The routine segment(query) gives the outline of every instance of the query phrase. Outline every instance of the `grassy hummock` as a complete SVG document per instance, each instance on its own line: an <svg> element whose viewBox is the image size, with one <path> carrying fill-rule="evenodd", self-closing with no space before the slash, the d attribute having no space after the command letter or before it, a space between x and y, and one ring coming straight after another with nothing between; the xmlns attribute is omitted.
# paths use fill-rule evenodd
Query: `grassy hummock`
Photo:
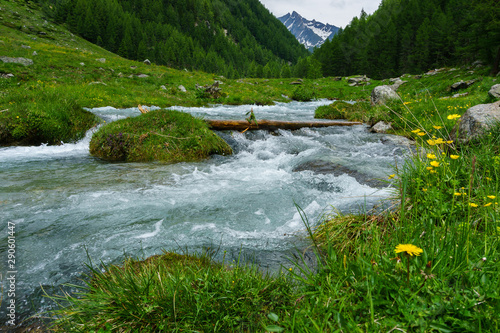
<svg viewBox="0 0 500 333"><path fill-rule="evenodd" d="M110 161L124 161L131 162L158 161L170 163L193 161L201 160L213 154L227 155L232 153L232 149L225 141L210 130L205 122L186 113L172 110L156 110L136 117L124 119L105 125L94 134L90 143L90 153L94 156Z"/></svg>
<svg viewBox="0 0 500 333"><path fill-rule="evenodd" d="M165 252L142 261L129 259L121 266L106 266L101 272L101 267L91 267L92 275L84 287L76 286L84 297L75 298L68 295L52 298L65 304L68 300L70 304L54 314L58 317L53 328L57 332L192 332L253 332L262 331L261 321L270 313L281 312L284 308L292 306L293 301L290 296L292 288L285 274L275 278L263 274L256 269L236 264L231 268L215 263L206 255L192 256Z"/></svg>

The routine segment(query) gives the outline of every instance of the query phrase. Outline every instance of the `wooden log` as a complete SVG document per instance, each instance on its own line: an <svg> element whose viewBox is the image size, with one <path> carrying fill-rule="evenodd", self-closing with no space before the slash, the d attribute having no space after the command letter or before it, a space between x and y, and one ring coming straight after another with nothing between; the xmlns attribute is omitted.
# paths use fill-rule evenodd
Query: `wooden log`
<svg viewBox="0 0 500 333"><path fill-rule="evenodd" d="M361 122L335 121L284 121L262 120L258 120L258 126L254 123L250 123L246 120L205 120L212 130L233 130L237 131L254 130L275 130L279 129L294 130L306 127L318 127L341 126L346 126L361 125Z"/></svg>

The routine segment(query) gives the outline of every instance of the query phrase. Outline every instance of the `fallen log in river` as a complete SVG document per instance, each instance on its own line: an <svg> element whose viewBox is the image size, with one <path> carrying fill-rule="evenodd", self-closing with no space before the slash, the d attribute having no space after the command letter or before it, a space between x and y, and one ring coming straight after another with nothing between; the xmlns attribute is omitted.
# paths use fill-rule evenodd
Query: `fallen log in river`
<svg viewBox="0 0 500 333"><path fill-rule="evenodd" d="M254 130L275 130L279 129L294 130L306 127L318 127L341 126L346 126L361 125L361 122L337 121L285 121L263 120L257 120L258 125L253 122L251 124L246 120L205 120L212 130L233 130L237 131Z"/></svg>

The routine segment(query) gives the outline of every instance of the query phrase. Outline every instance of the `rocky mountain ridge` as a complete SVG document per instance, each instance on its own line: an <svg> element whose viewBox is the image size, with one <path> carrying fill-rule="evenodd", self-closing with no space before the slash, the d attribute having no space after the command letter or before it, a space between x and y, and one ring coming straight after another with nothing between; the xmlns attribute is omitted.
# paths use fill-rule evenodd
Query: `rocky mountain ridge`
<svg viewBox="0 0 500 333"><path fill-rule="evenodd" d="M320 46L328 39L330 39L338 32L339 28L333 25L321 23L315 20L308 20L296 12L294 11L278 18L297 39L302 44L309 50L313 52L313 49Z"/></svg>

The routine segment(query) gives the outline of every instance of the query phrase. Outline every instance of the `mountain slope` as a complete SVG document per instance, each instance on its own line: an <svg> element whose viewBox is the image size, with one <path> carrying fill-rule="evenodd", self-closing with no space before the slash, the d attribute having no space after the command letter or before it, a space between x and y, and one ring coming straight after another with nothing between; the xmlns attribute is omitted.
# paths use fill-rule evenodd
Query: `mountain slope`
<svg viewBox="0 0 500 333"><path fill-rule="evenodd" d="M43 5L48 16L57 22L66 24L71 31L98 45L129 59L140 60L148 59L156 64L167 65L181 69L186 68L221 74L228 77L256 76L267 63L275 63L279 68L288 63L294 63L307 52L269 11L257 0L240 1L236 0L172 0L168 1L142 0L37 0Z"/></svg>
<svg viewBox="0 0 500 333"><path fill-rule="evenodd" d="M299 14L294 11L290 15L290 13L278 18L297 39L304 46L311 51L315 48L323 44L327 39L331 39L335 35L339 29L338 27L328 24L324 24L315 20L310 21L304 18Z"/></svg>

